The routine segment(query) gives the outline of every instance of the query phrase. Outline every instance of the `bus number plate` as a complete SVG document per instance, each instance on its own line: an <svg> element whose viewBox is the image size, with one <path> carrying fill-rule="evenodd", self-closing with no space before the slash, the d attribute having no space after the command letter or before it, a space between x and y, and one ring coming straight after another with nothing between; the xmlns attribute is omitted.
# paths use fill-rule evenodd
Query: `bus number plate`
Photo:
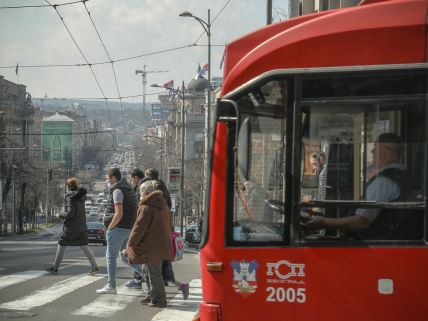
<svg viewBox="0 0 428 321"><path fill-rule="evenodd" d="M267 302L279 302L296 303L294 302L300 303L304 303L306 300L306 289L304 288L289 288L277 287L279 288L272 287L268 287L267 289L268 295L266 299Z"/></svg>

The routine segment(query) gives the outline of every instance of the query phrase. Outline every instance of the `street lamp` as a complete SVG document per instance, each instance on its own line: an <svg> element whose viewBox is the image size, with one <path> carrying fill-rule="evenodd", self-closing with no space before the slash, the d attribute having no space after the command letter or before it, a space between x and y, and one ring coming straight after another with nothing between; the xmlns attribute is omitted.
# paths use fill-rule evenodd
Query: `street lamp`
<svg viewBox="0 0 428 321"><path fill-rule="evenodd" d="M183 236L184 214L185 199L184 186L184 156L185 150L184 131L185 127L184 125L185 119L184 114L185 108L184 110L185 101L184 84L184 80L182 83L182 91L177 90L173 88L162 86L156 84L152 84L151 87L159 88L163 88L173 92L175 94L182 100L181 117L181 145L180 178L180 195L181 193L180 202L180 232Z"/></svg>
<svg viewBox="0 0 428 321"><path fill-rule="evenodd" d="M207 179L208 175L209 155L209 149L211 145L210 143L211 123L211 30L210 9L208 9L208 18L207 22L187 11L182 12L179 16L182 17L190 17L195 19L202 26L204 30L207 35L208 41L208 91L207 108L206 112L207 114L206 118L205 135L205 144L204 167L204 175ZM205 203L205 195L204 197L204 205Z"/></svg>

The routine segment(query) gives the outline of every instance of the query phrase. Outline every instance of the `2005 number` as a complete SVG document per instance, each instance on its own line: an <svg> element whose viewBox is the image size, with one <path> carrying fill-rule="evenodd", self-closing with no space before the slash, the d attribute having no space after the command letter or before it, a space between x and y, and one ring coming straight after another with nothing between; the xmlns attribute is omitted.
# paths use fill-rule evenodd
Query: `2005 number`
<svg viewBox="0 0 428 321"><path fill-rule="evenodd" d="M287 288L277 287L279 288L272 287L268 287L267 289L268 295L266 299L267 302L284 302L293 303L295 302L300 303L304 303L306 300L306 292L305 294L306 289L304 288Z"/></svg>

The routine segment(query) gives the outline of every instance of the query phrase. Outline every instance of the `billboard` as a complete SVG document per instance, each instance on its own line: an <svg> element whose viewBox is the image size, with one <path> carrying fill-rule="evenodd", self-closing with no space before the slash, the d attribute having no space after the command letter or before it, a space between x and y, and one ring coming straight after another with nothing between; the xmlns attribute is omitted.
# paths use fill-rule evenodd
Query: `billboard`
<svg viewBox="0 0 428 321"><path fill-rule="evenodd" d="M42 138L43 158L45 160L62 161L66 163L71 166L72 160L72 122L63 122L47 121L42 123Z"/></svg>
<svg viewBox="0 0 428 321"><path fill-rule="evenodd" d="M155 120L159 120L166 121L168 118L171 112L170 106L169 105L153 104L152 105L152 119Z"/></svg>
<svg viewBox="0 0 428 321"><path fill-rule="evenodd" d="M168 189L170 193L175 193L179 191L180 190L181 176L181 172L180 168L176 167L168 167Z"/></svg>

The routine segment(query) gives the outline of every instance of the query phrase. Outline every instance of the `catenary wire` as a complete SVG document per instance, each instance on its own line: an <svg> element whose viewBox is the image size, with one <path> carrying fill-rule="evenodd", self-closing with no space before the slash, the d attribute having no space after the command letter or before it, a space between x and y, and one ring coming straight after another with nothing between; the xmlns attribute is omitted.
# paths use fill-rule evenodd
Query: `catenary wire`
<svg viewBox="0 0 428 321"><path fill-rule="evenodd" d="M226 7L231 1L232 0L228 0L226 3L213 19L210 24L214 23L214 22ZM199 37L195 40L194 44L196 45L197 43L202 37L206 32L204 30Z"/></svg>
<svg viewBox="0 0 428 321"><path fill-rule="evenodd" d="M78 0L80 1L75 1L63 3L54 4L40 5L31 5L13 6L0 6L0 9L12 9L31 8L36 8L51 7L55 8L57 7L71 5L83 2L83 3L88 1L90 0Z"/></svg>
<svg viewBox="0 0 428 321"><path fill-rule="evenodd" d="M142 97L144 95L140 94L136 94L138 95L132 95L117 97L69 97L54 97L51 99L58 100L105 100L103 99L112 100L126 99ZM160 95L165 93L163 92L157 92L155 93L147 93L146 96L155 95ZM33 98L36 100L41 100L41 98Z"/></svg>
<svg viewBox="0 0 428 321"><path fill-rule="evenodd" d="M140 58L159 54L193 47L205 47L208 45L202 44L190 44L168 49L161 50L153 52L138 55L130 57L127 57L115 60L99 62L95 62L90 64L92 66L103 65L111 63L115 63L125 61L132 60ZM89 64L83 63L79 63L77 64L50 64L28 65L19 65L19 68L47 68L68 67L84 67L89 66ZM15 69L17 65L9 65L7 66L0 66L0 69ZM224 47L226 45L211 45L212 48L216 46L220 47Z"/></svg>
<svg viewBox="0 0 428 321"><path fill-rule="evenodd" d="M109 126L112 127L111 125L111 121L110 112L107 99L105 99L106 96L101 86L97 77L96 76L91 64L89 62L72 34L65 22L63 17L61 15L56 7L54 7L55 11L66 29L69 35L78 49L80 53L88 65L95 80L100 90L103 97L104 97L107 111L107 114L109 122ZM44 1L49 4L51 3L47 0Z"/></svg>
<svg viewBox="0 0 428 321"><path fill-rule="evenodd" d="M124 113L124 112L120 91L114 66L114 64L108 51L103 40L102 39L97 27L96 26L94 21L87 7L85 2L83 2L83 4L90 20L99 39L102 45L107 56L111 63L111 66L114 77L116 87L119 99L120 105L122 122L123 128L125 128Z"/></svg>
<svg viewBox="0 0 428 321"><path fill-rule="evenodd" d="M2 135L9 136L40 136L59 135L79 135L98 134L103 134L107 133L114 134L117 132L113 129L110 130L94 131L77 132L51 133L2 133Z"/></svg>

